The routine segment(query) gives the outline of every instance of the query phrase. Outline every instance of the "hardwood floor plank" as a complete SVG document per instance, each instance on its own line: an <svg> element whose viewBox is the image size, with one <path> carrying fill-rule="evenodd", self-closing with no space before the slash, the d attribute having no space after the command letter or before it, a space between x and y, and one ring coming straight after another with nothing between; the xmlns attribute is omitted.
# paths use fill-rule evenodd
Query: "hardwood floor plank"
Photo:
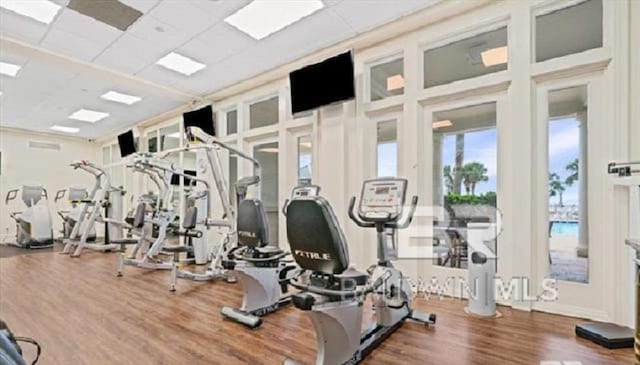
<svg viewBox="0 0 640 365"><path fill-rule="evenodd" d="M238 307L241 303L241 287L223 282L207 283L180 282L176 294L168 291L169 271L149 271L126 267L124 277L115 277L116 255L87 252L77 259L53 253L14 256L0 259L0 315L17 335L36 338L44 348L40 364L226 364L280 364L286 357L308 364L313 363L315 356L315 334L308 316L302 311L289 307L266 317L263 326L254 331L221 317L220 310L223 306ZM541 361L580 361L584 364L632 364L633 349L610 351L574 336L574 325L582 320L541 313L528 313L501 307L503 318L486 320L466 316L463 310L466 303L451 299L441 300L417 300L416 309L438 313L438 324L430 329L415 323L405 324L367 358L364 364L537 364ZM25 344L26 357L30 358L34 352Z"/></svg>

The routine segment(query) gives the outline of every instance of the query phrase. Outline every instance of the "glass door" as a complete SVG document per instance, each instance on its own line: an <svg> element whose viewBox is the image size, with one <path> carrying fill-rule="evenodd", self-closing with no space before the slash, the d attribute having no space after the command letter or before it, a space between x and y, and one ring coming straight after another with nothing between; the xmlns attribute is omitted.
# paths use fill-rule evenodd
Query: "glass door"
<svg viewBox="0 0 640 365"><path fill-rule="evenodd" d="M610 131L601 116L600 78L590 78L555 82L539 87L537 94L538 108L536 154L538 177L536 181L537 199L536 219L537 247L536 281L551 280L557 289L557 300L533 303L535 309L564 314L577 315L587 318L606 320L607 292L605 267L606 258L610 253L605 249L609 235L607 231L611 217L607 216L605 207L607 183L604 171L607 161Z"/></svg>
<svg viewBox="0 0 640 365"><path fill-rule="evenodd" d="M261 199L264 206L269 224L269 244L278 246L279 238L280 201L279 198L279 167L280 153L278 141L270 142L259 142L253 145L253 157L258 160L261 166Z"/></svg>

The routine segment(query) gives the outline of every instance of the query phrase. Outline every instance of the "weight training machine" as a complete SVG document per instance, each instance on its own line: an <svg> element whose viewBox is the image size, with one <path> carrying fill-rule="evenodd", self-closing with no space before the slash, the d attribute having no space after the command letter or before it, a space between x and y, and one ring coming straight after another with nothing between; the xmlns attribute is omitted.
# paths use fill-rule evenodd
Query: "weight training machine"
<svg viewBox="0 0 640 365"><path fill-rule="evenodd" d="M309 313L316 332L317 344L316 365L357 364L408 319L428 325L435 324L436 318L435 314L420 313L411 309L412 289L408 280L391 262L385 232L406 228L410 224L417 205L417 195L412 198L410 212L403 216L407 179L382 178L364 181L358 211L354 211L356 197L351 198L348 216L359 226L365 228L375 228L377 233L378 261L366 274L350 268L347 242L329 203L322 197L303 197L292 200L286 209L288 239L296 262L302 269L310 272L308 277L301 276L291 280L290 285L302 291L291 298L296 307ZM372 294L375 311L375 323L361 334L364 301L367 294ZM296 364L291 360L286 360L284 364Z"/></svg>
<svg viewBox="0 0 640 365"><path fill-rule="evenodd" d="M155 207L148 212L147 208L149 204L144 197L139 201L135 211L129 236L136 235L137 239L130 238L118 240L114 242L121 246L122 255L118 263L118 277L123 275L125 266L132 266L144 269L158 269L171 270L174 265L174 261L158 259L162 255L172 256L171 246L166 245L167 235L170 231L180 232L176 230L174 224L177 214L171 200L172 192L170 186L172 175L187 176L186 174L178 172L153 155L145 153L135 154L132 163L126 166L136 172L147 175L159 190ZM197 248L195 242L190 250L195 256L195 260L201 260L206 262L206 245L200 244ZM124 252L126 245L135 245L128 255ZM190 220L195 213L187 212ZM181 232L186 236L192 232ZM156 237L153 232L157 231Z"/></svg>
<svg viewBox="0 0 640 365"><path fill-rule="evenodd" d="M123 238L123 228L128 225L122 220L122 198L125 193L124 188L112 186L110 175L103 169L88 161L84 160L69 164L76 170L82 170L94 176L95 184L88 196L84 199L72 200L72 203L78 204L81 208L76 222L68 238L63 240L64 246L62 254L69 254L73 257L79 257L85 248L103 252L115 250L119 247L109 241ZM89 238L95 230L95 223L104 223L105 227L104 243L89 243ZM104 217L101 212L103 208L105 212Z"/></svg>
<svg viewBox="0 0 640 365"><path fill-rule="evenodd" d="M257 160L219 141L196 127L186 127L185 131L187 136L188 145L184 147L166 151L163 156L184 151L196 151L199 169L199 173L208 173L215 183L215 188L222 206L222 216L218 219L211 218L213 209L211 197L207 200L206 209L206 218L202 220L202 225L207 231L214 227L224 230L221 242L214 247L210 264L204 272L195 272L184 269L182 263L174 263L171 273L170 289L175 292L178 279L186 279L194 281L208 281L223 279L229 282L235 282L236 280L232 273L223 266L223 261L228 259L229 253L237 246L238 238L236 215L230 200L228 187L220 159L220 152L224 150L248 161L254 166L256 174L242 179L236 184L236 188L239 202L245 198L249 186L254 186L255 196L260 196L260 165ZM204 232L203 241L207 242L208 235ZM177 247L176 250L184 250Z"/></svg>
<svg viewBox="0 0 640 365"><path fill-rule="evenodd" d="M78 202L87 199L88 195L87 189L70 187L69 189L62 189L57 192L54 201L56 204L68 194L68 201L71 205L69 210L62 209L58 206L57 213L61 218L63 222L63 228L61 233L63 234L62 240L70 238L70 236L76 223L78 222L82 208ZM87 239L90 243L96 241L96 233L94 226Z"/></svg>

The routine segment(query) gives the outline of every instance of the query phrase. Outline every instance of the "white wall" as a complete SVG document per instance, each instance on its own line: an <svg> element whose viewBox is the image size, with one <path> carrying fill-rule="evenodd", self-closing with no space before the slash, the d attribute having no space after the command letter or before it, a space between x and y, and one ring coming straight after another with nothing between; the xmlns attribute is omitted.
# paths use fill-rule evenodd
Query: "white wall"
<svg viewBox="0 0 640 365"><path fill-rule="evenodd" d="M606 184L605 161L638 157L640 134L638 119L638 73L640 68L638 38L629 28L629 7L632 3L631 27L638 30L640 6L634 1L604 1L604 44L602 48L538 63L532 63L532 17L541 12L577 3L572 0L512 1L489 3L470 11L463 2L445 2L435 7L304 58L305 63L312 63L349 48L354 48L357 99L340 105L323 108L306 118L293 119L289 110L287 73L301 66L298 61L244 83L217 94L225 97L212 97L222 139L249 153L255 142L278 139L280 146L280 178L279 201L284 202L295 182L295 133L311 131L314 138L313 183L321 186L323 195L329 199L349 240L351 261L363 269L375 260L375 246L372 234L354 226L346 216L348 197L358 194L362 180L375 175L374 151L375 120L398 119L399 175L409 178L409 194L419 194L422 203L431 201L431 115L434 110L495 100L498 104L499 154L499 200L505 226L500 242L499 276L507 279L517 276L539 280L546 274L541 266L545 261L546 238L540 235L540 228L544 226L548 170L539 170L539 157L548 147L538 139L537 129L547 121L540 118L547 105L539 96L542 89L576 79L586 79L599 87L593 101L600 122L615 132L602 134L593 160L597 167L589 178L595 188L590 197L590 211L600 224L590 226L591 234L607 244L601 255L593 258L597 287L578 290L599 299L597 307L586 300L581 303L544 308L528 303L507 303L524 310L538 309L628 324L632 308L628 301L631 278L628 271L618 270L629 261L623 240L627 227L624 203L624 195L616 193ZM509 70L426 89L422 89L422 51L477 34L497 24L509 26ZM367 67L376 61L397 54L404 56L405 94L374 102L367 101ZM243 127L248 105L254 101L275 94L280 95L280 124L252 130ZM413 278L449 274L425 261L401 260L400 264ZM224 112L237 107L239 133L225 137ZM286 248L285 222L280 219L280 244ZM629 81L629 60L633 71L630 87L624 83ZM401 34L391 40L384 34ZM631 33L631 56L627 40ZM615 280L616 285L601 284ZM404 34L397 32L406 26Z"/></svg>
<svg viewBox="0 0 640 365"><path fill-rule="evenodd" d="M0 232L1 242L13 239L15 235L15 228L14 221L9 216L10 212L24 210L24 205L19 197L5 205L5 197L8 191L15 188L20 188L24 184L43 185L47 190L50 198L49 205L54 224L55 236L59 235L58 231L62 229L62 222L56 211L56 207L53 201L56 191L73 186L85 186L90 189L94 181L87 173L75 172L69 165L73 161L95 159L98 150L96 144L86 141L75 139L23 132L2 128L0 132L0 150L2 154L2 172L0 178ZM60 150L29 148L30 141L60 144Z"/></svg>

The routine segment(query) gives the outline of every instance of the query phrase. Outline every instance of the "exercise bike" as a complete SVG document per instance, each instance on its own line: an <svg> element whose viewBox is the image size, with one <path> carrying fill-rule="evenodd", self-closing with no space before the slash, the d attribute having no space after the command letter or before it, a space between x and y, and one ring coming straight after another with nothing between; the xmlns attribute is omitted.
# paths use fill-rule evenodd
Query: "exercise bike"
<svg viewBox="0 0 640 365"><path fill-rule="evenodd" d="M288 239L296 262L303 269L311 272L308 277L302 276L291 280L290 285L302 291L292 296L292 301L297 308L309 313L316 332L317 344L316 365L357 364L405 322L410 319L429 326L436 323L436 315L414 311L411 307L413 294L409 281L391 262L385 234L409 226L417 205L417 196L413 197L409 213L402 219L407 183L407 179L381 178L364 182L357 214L354 210L356 197L350 200L349 216L360 227L375 228L377 233L378 261L366 274L349 267L348 244L329 203L321 197L305 197L292 200L286 210ZM375 323L361 334L364 300L368 294L372 294L375 313ZM297 364L291 360L285 360L284 364Z"/></svg>
<svg viewBox="0 0 640 365"><path fill-rule="evenodd" d="M230 252L228 260L223 261L223 267L236 273L243 288L243 302L240 308L223 307L221 311L223 316L252 328L258 328L262 322L261 317L274 312L291 303L291 297L288 293L288 281L297 275L298 268L284 259L291 254L273 246L268 246L268 226L266 214L263 205L259 200L251 199L241 199L238 204L237 220L238 246ZM292 199L304 196L317 196L321 187L311 185L295 187L292 192ZM288 199L282 212L286 211Z"/></svg>

